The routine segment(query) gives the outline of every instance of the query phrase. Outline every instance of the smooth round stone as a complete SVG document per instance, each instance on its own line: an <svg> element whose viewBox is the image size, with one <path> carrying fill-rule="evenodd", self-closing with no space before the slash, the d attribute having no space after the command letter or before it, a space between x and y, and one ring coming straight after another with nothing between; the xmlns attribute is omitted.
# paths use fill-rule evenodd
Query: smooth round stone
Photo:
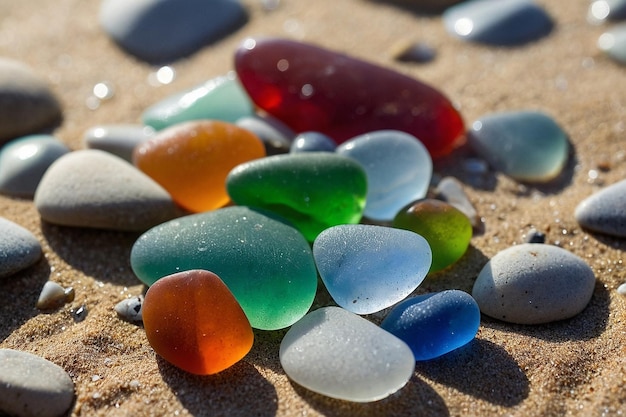
<svg viewBox="0 0 626 417"><path fill-rule="evenodd" d="M71 150L52 135L31 135L8 142L0 150L0 193L18 197L32 198L41 179L45 172L54 161Z"/></svg>
<svg viewBox="0 0 626 417"><path fill-rule="evenodd" d="M411 63L427 63L433 61L436 56L436 50L428 44L423 42L418 42L408 43L402 42L397 45L392 53L392 55L396 61Z"/></svg>
<svg viewBox="0 0 626 417"><path fill-rule="evenodd" d="M138 146L154 136L155 130L148 126L128 124L121 124L119 125L102 125L91 128L84 133L83 140L86 148L93 149L97 149L108 152L132 163L132 157L134 149Z"/></svg>
<svg viewBox="0 0 626 417"><path fill-rule="evenodd" d="M393 220L393 227L410 230L422 236L428 243L432 251L432 264L429 272L439 271L453 264L463 256L469 245L472 235L472 226L468 218L460 211L451 205L439 200L426 199L417 202L400 211Z"/></svg>
<svg viewBox="0 0 626 417"><path fill-rule="evenodd" d="M588 18L592 22L616 21L626 18L626 0L597 0L592 2L589 8Z"/></svg>
<svg viewBox="0 0 626 417"><path fill-rule="evenodd" d="M230 201L225 184L228 173L239 164L265 156L265 149L262 142L252 133L233 124L214 120L205 120L178 124L160 132L153 138L137 147L133 157L135 165L167 190L172 197L179 205L192 212L199 212L211 210L224 206Z"/></svg>
<svg viewBox="0 0 626 417"><path fill-rule="evenodd" d="M381 324L382 328L398 337L408 344L414 354L415 360L420 361L434 359L465 345L473 340L478 331L480 324L480 309L475 300L466 292L458 290L449 290L441 292L426 294L410 298L394 306Z"/></svg>
<svg viewBox="0 0 626 417"><path fill-rule="evenodd" d="M104 0L100 5L99 22L105 32L124 49L136 57L149 62L162 62L175 60L195 52L202 47L218 40L244 23L247 17L245 9L238 0L136 0L129 2L122 0Z"/></svg>
<svg viewBox="0 0 626 417"><path fill-rule="evenodd" d="M432 174L432 161L427 149L413 136L403 132L391 130L382 130L358 136L345 142L337 148L336 153L353 159L360 163L365 170L367 177L368 190L366 200L366 205L363 213L365 217L378 221L391 221L398 211L412 201L422 198L426 195Z"/></svg>
<svg viewBox="0 0 626 417"><path fill-rule="evenodd" d="M157 354L174 365L190 373L201 375L214 374L228 368L243 358L251 349L254 337L249 321L235 298L219 276L209 271L201 270L191 270L173 274L162 278L151 286L146 293L143 305L143 321L147 339Z"/></svg>
<svg viewBox="0 0 626 417"><path fill-rule="evenodd" d="M475 0L464 2L449 8L443 14L443 19L446 30L451 34L464 40L481 43L505 46L522 44L534 41L545 36L551 32L553 25L552 19L544 9L531 0Z"/></svg>
<svg viewBox="0 0 626 417"><path fill-rule="evenodd" d="M114 309L119 317L124 320L131 322L142 322L143 320L142 312L143 308L144 296L140 295L134 297L128 298L121 301L115 305Z"/></svg>
<svg viewBox="0 0 626 417"><path fill-rule="evenodd" d="M393 3L403 7L407 7L419 11L431 13L436 12L440 12L454 4L458 3L463 0L367 0L372 2Z"/></svg>
<svg viewBox="0 0 626 417"><path fill-rule="evenodd" d="M51 126L60 121L61 117L61 107L48 85L29 67L20 62L0 57L0 145L11 139L34 133Z"/></svg>
<svg viewBox="0 0 626 417"><path fill-rule="evenodd" d="M403 341L372 323L339 307L324 307L310 313L291 327L281 342L279 354L281 364L286 374L299 385L326 396L354 402L370 402L385 398L402 388L412 377L415 365L415 361L409 347Z"/></svg>
<svg viewBox="0 0 626 417"><path fill-rule="evenodd" d="M280 119L297 132L316 131L326 134L338 144L359 135L383 129L400 130L411 134L422 141L433 157L441 157L449 153L462 142L465 129L461 116L450 100L439 91L424 83L400 73L365 61L309 44L278 38L246 39L235 54L235 66L238 76L247 92L258 107Z"/></svg>
<svg viewBox="0 0 626 417"><path fill-rule="evenodd" d="M367 188L366 174L358 162L344 156L322 152L303 153L278 155L252 161L238 166L229 173L226 182L227 192L236 204L262 208L277 213L291 222L311 243L320 232L334 225L356 223L360 221L365 203Z"/></svg>
<svg viewBox="0 0 626 417"><path fill-rule="evenodd" d="M291 144L290 153L309 152L334 152L337 146L331 138L319 132L311 131L298 134Z"/></svg>
<svg viewBox="0 0 626 417"><path fill-rule="evenodd" d="M41 245L37 239L30 231L15 223L4 218L0 217L0 247L0 279L14 274L34 264L41 258L42 252Z"/></svg>
<svg viewBox="0 0 626 417"><path fill-rule="evenodd" d="M279 120L274 117L267 115L254 115L243 117L237 120L236 125L252 132L262 140L265 146L267 155L273 155L287 153L296 134L287 126Z"/></svg>
<svg viewBox="0 0 626 417"><path fill-rule="evenodd" d="M595 276L590 267L580 258L564 249L555 246L525 243L508 248L495 255L480 272L473 286L472 294L483 314L508 322L522 324L542 324L570 318L581 312L589 303L595 287Z"/></svg>
<svg viewBox="0 0 626 417"><path fill-rule="evenodd" d="M20 417L60 417L68 411L74 399L74 385L70 377L63 368L43 358L30 353L9 349L0 349L0 413Z"/></svg>
<svg viewBox="0 0 626 417"><path fill-rule="evenodd" d="M52 164L41 180L34 197L34 203L41 217L44 221L58 225L127 231L144 231L153 226L181 215L180 211L166 191L149 177L124 160L104 151L90 149L75 151L64 155Z"/></svg>
<svg viewBox="0 0 626 417"><path fill-rule="evenodd" d="M513 111L492 114L483 117L473 123L471 128L468 132L468 141L472 148L494 168L519 181L536 182L547 182L558 176L567 162L569 151L569 142L566 134L552 118L540 112L532 111Z"/></svg>
<svg viewBox="0 0 626 417"><path fill-rule="evenodd" d="M598 47L612 59L617 62L623 65L626 65L626 24L621 24L614 27L602 34L598 40Z"/></svg>
<svg viewBox="0 0 626 417"><path fill-rule="evenodd" d="M579 203L575 210L575 217L578 223L584 228L592 231L619 237L626 237L626 212L624 209L626 206L626 179L604 188Z"/></svg>
<svg viewBox="0 0 626 417"><path fill-rule="evenodd" d="M358 314L370 314L391 306L407 297L421 284L429 270L432 258L430 247L424 238L413 232L381 226L367 225L341 225L326 229L315 240L313 246L313 255L320 275L328 291L337 304L345 309Z"/></svg>
<svg viewBox="0 0 626 417"><path fill-rule="evenodd" d="M237 79L235 73L231 71L226 75L216 77L190 89L168 97L146 109L142 115L143 123L157 130L161 130L179 123L195 120L213 119L233 123L240 118L250 116L254 114L253 104Z"/></svg>
<svg viewBox="0 0 626 417"><path fill-rule="evenodd" d="M214 272L224 281L242 307L253 328L273 330L289 326L304 316L312 304L317 289L317 273L309 245L299 232L281 220L244 207L237 206L184 217L162 224L144 233L135 243L131 252L131 266L137 277L147 285L151 285L164 276L191 269L202 269Z"/></svg>

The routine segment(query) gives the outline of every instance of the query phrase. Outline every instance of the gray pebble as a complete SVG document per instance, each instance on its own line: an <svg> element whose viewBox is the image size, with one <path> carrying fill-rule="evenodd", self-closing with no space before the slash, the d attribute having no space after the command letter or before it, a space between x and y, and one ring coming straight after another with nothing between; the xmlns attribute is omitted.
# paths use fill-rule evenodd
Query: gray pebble
<svg viewBox="0 0 626 417"><path fill-rule="evenodd" d="M472 294L484 314L507 322L522 324L541 324L565 319L575 316L585 308L591 299L595 285L595 276L590 267L580 258L566 250L553 245L520 244L501 251L492 258L480 272L473 287Z"/></svg>
<svg viewBox="0 0 626 417"><path fill-rule="evenodd" d="M140 125L124 124L118 125L106 125L96 126L86 131L83 137L84 145L90 149L99 149L108 152L121 158L131 163L133 152L136 146L148 140L154 135L155 131L152 127Z"/></svg>
<svg viewBox="0 0 626 417"><path fill-rule="evenodd" d="M260 138L264 145L268 156L278 154L287 153L296 134L287 126L279 120L271 116L264 116L254 115L240 118L236 121L236 125L242 128L250 131Z"/></svg>
<svg viewBox="0 0 626 417"><path fill-rule="evenodd" d="M119 317L126 321L133 322L140 322L143 320L142 315L142 307L144 298L142 294L138 296L122 300L115 306L115 310Z"/></svg>
<svg viewBox="0 0 626 417"><path fill-rule="evenodd" d="M48 170L39 184L34 199L35 205L43 220L58 225L127 231L144 231L156 225L177 217L180 213L170 196L162 187L132 165L118 157L100 150L80 150L65 155L56 161Z"/></svg>
<svg viewBox="0 0 626 417"><path fill-rule="evenodd" d="M194 52L205 45L218 40L241 25L247 18L246 10L238 0L135 0L130 2L126 0L106 0L101 3L99 21L105 32L130 53L141 59L151 62L163 62L178 59Z"/></svg>
<svg viewBox="0 0 626 417"><path fill-rule="evenodd" d="M544 233L533 228L529 230L529 231L525 237L524 241L527 243L541 244L545 243L546 237Z"/></svg>
<svg viewBox="0 0 626 417"><path fill-rule="evenodd" d="M26 136L9 142L0 149L0 193L15 197L32 198L40 180L45 172L54 161L66 153L71 152L69 148L53 136L44 134Z"/></svg>
<svg viewBox="0 0 626 417"><path fill-rule="evenodd" d="M34 264L41 258L42 250L40 243L37 239L31 232L15 223L4 218L0 217L0 278L6 277L14 274Z"/></svg>
<svg viewBox="0 0 626 417"><path fill-rule="evenodd" d="M44 285L37 301L36 307L41 310L46 310L59 308L65 304L74 300L75 294L74 289L70 287L66 289L57 283L52 281L47 281Z"/></svg>
<svg viewBox="0 0 626 417"><path fill-rule="evenodd" d="M74 398L74 386L72 380L64 369L45 359L30 353L9 349L0 349L0 413L21 417L57 417L63 415L69 410Z"/></svg>
<svg viewBox="0 0 626 417"><path fill-rule="evenodd" d="M575 209L575 217L578 223L584 228L592 231L619 237L626 237L626 195L626 180L622 180L601 190L582 201Z"/></svg>
<svg viewBox="0 0 626 417"><path fill-rule="evenodd" d="M46 83L27 66L17 61L0 57L0 145L11 139L37 132L58 122L61 118L61 110L60 105Z"/></svg>
<svg viewBox="0 0 626 417"><path fill-rule="evenodd" d="M441 199L456 208L468 217L473 228L477 228L480 224L480 218L464 190L462 183L453 177L444 177L437 186L436 190L437 198Z"/></svg>

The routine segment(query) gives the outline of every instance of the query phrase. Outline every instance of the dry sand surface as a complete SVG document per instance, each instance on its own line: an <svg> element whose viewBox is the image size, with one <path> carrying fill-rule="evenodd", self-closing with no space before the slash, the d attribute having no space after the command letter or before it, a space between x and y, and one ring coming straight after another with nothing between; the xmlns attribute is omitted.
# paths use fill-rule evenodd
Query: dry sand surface
<svg viewBox="0 0 626 417"><path fill-rule="evenodd" d="M216 376L198 377L184 373L155 356L141 327L119 320L112 307L123 298L145 290L130 270L129 253L137 234L60 227L42 223L32 201L0 197L0 214L32 231L42 243L46 257L31 268L0 282L0 347L19 349L41 355L67 370L75 383L77 399L70 414L78 416L146 416L150 415L245 416L350 415L482 416L501 415L523 416L556 415L597 416L626 414L626 299L615 291L626 279L623 261L626 241L584 232L572 217L576 204L603 186L626 178L626 69L605 58L596 47L597 38L607 27L587 23L588 0L538 0L556 20L555 30L547 37L530 45L507 49L473 45L454 39L444 31L440 15L419 14L394 5L363 0L283 0L275 11L265 11L259 1L246 0L251 20L237 32L185 59L172 63L178 76L172 84L154 87L147 80L155 68L124 53L103 33L97 21L99 1L71 0L0 0L0 54L30 64L50 85L62 103L65 118L54 133L72 149L81 149L83 131L98 124L137 123L143 110L160 99L233 69L234 48L246 37L272 35L308 41L390 67L438 87L458 105L467 124L492 111L538 109L550 115L568 132L573 150L564 174L550 185L520 184L494 171L470 180L462 162L472 154L465 146L434 164L437 176L453 175L466 183L466 191L484 220L484 231L474 236L467 254L452 268L426 279L418 292L457 288L469 292L480 269L497 252L522 241L532 226L547 234L547 243L560 245L586 260L598 277L590 306L573 319L541 326L510 325L484 317L476 340L458 351L433 361L417 364L415 375L404 389L384 400L366 405L330 399L301 388L287 378L279 365L278 348L284 331L256 332L254 347L244 360ZM42 314L34 306L40 290L48 279L76 288L76 301L54 312ZM438 50L436 60L426 64L396 63L391 56L397 42L424 41ZM115 89L115 96L93 111L86 104L95 83L106 81ZM83 322L74 322L71 311L84 304L90 312ZM328 297L320 290L318 304Z"/></svg>

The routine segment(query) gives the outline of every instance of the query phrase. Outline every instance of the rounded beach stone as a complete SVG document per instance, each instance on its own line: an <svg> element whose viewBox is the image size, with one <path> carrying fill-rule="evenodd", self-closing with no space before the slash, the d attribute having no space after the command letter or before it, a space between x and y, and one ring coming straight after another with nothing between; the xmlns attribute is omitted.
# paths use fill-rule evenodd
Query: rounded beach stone
<svg viewBox="0 0 626 417"><path fill-rule="evenodd" d="M476 210L464 190L464 186L460 181L453 177L448 176L441 179L437 186L435 191L437 198L446 202L462 212L470 221L472 227L477 228L480 224L481 220Z"/></svg>
<svg viewBox="0 0 626 417"><path fill-rule="evenodd" d="M0 279L14 274L34 264L41 258L42 252L41 245L37 239L30 231L15 223L0 216Z"/></svg>
<svg viewBox="0 0 626 417"><path fill-rule="evenodd" d="M64 369L53 363L43 358L30 353L9 349L0 349L0 413L21 417L60 417L68 411L74 399L74 386L72 380Z"/></svg>
<svg viewBox="0 0 626 417"><path fill-rule="evenodd" d="M17 61L0 57L0 145L8 140L33 133L57 123L61 118L61 106L45 82L26 65Z"/></svg>
<svg viewBox="0 0 626 417"><path fill-rule="evenodd" d="M407 132L422 141L433 157L446 155L462 142L465 128L461 116L449 100L439 91L415 79L386 68L313 45L280 38L246 39L236 53L235 67L240 80L253 101L262 109L280 119L296 132L317 131L330 136L335 142L340 143L359 135L383 129L391 129Z"/></svg>
<svg viewBox="0 0 626 417"><path fill-rule="evenodd" d="M590 4L589 9L588 18L591 22L596 23L607 21L617 21L626 18L626 0L595 0Z"/></svg>
<svg viewBox="0 0 626 417"><path fill-rule="evenodd" d="M55 282L51 281L47 281L44 285L38 299L36 306L38 309L43 310L55 309L60 307L69 302L73 301L75 297L75 292L72 287L66 288Z"/></svg>
<svg viewBox="0 0 626 417"><path fill-rule="evenodd" d="M623 180L606 187L585 199L575 208L575 217L578 223L584 228L592 231L619 237L626 237L626 212L624 209L626 206L626 180Z"/></svg>
<svg viewBox="0 0 626 417"><path fill-rule="evenodd" d="M293 139L296 135L291 129L279 120L274 117L267 115L253 115L240 118L236 121L236 125L253 133L262 140L265 146L267 155L273 155L287 153L291 145Z"/></svg>
<svg viewBox="0 0 626 417"><path fill-rule="evenodd" d="M231 366L243 358L251 349L254 337L249 321L238 303L222 280L213 272L202 270L190 270L163 277L149 288L145 296L142 315L147 338L156 353L174 365L190 373L201 375L215 374Z"/></svg>
<svg viewBox="0 0 626 417"><path fill-rule="evenodd" d="M315 240L313 247L313 254L320 275L328 291L338 305L356 314L370 314L391 306L406 297L418 287L428 272L432 259L430 247L424 238L413 232L388 227L369 225L341 225L326 229Z"/></svg>
<svg viewBox="0 0 626 417"><path fill-rule="evenodd" d="M285 372L293 381L312 391L331 397L354 402L369 402L382 399L401 389L411 379L415 365L415 361L409 347L403 341L363 318L338 307L324 307L310 313L292 326L281 342L279 354L281 364Z"/></svg>
<svg viewBox="0 0 626 417"><path fill-rule="evenodd" d="M340 224L358 223L361 218L367 191L367 182L366 175L360 164L349 158L332 153L322 152L307 152L293 154L277 155L252 161L239 165L230 172L226 181L226 187L231 198L236 204L262 208L276 213L291 221L294 225L311 243L319 233L329 227Z"/></svg>
<svg viewBox="0 0 626 417"><path fill-rule="evenodd" d="M88 129L83 136L83 141L86 147L90 149L99 149L110 153L132 163L132 158L133 152L136 147L154 136L155 130L148 126L129 124L120 124L118 125L101 125Z"/></svg>
<svg viewBox="0 0 626 417"><path fill-rule="evenodd" d="M291 145L290 150L291 153L307 152L334 152L337 146L331 138L319 132L311 131L300 133L294 140Z"/></svg>
<svg viewBox="0 0 626 417"><path fill-rule="evenodd" d="M134 297L128 298L121 301L115 305L114 309L119 317L124 320L131 322L139 322L143 321L142 310L144 299L144 295L140 295Z"/></svg>
<svg viewBox="0 0 626 417"><path fill-rule="evenodd" d="M429 360L446 354L472 341L477 333L480 325L480 309L475 300L466 292L458 290L449 290L440 292L421 295L407 299L393 307L381 324L382 328L397 336L409 345L417 361Z"/></svg>
<svg viewBox="0 0 626 417"><path fill-rule="evenodd" d="M549 34L553 26L552 20L544 9L531 0L475 0L461 3L446 10L443 15L443 20L446 28L449 33L462 39L475 42L504 46L521 44L533 41Z"/></svg>
<svg viewBox="0 0 626 417"><path fill-rule="evenodd" d="M472 235L472 226L468 218L460 211L451 205L438 200L426 199L412 204L399 212L393 220L393 227L410 230L422 236L428 243L432 251L432 264L429 272L439 271L451 265L461 258L468 248Z"/></svg>
<svg viewBox="0 0 626 417"><path fill-rule="evenodd" d="M302 317L311 306L317 289L317 273L309 245L299 232L279 219L245 207L237 206L184 217L162 224L146 232L137 240L132 249L130 263L137 277L147 285L151 285L164 276L185 270L202 269L214 272L224 281L242 307L254 328L272 330L287 327Z"/></svg>
<svg viewBox="0 0 626 417"><path fill-rule="evenodd" d="M230 171L239 164L265 156L265 149L260 139L250 132L233 124L214 120L205 120L181 123L159 132L155 137L137 147L133 157L135 165L167 190L178 204L192 212L200 212L219 208L230 202L225 183Z"/></svg>
<svg viewBox="0 0 626 417"><path fill-rule="evenodd" d="M58 225L127 231L143 231L153 226L178 216L180 212L167 192L155 182L132 165L118 157L100 150L81 150L66 154L53 163L44 175L36 191L34 199L35 205L43 220Z"/></svg>
<svg viewBox="0 0 626 417"><path fill-rule="evenodd" d="M358 136L345 142L336 149L337 153L353 159L360 163L366 172L368 188L365 208L363 214L367 218L378 221L391 221L399 210L411 202L424 197L428 189L432 173L432 161L427 149L414 136L400 131L390 130L382 130Z"/></svg>
<svg viewBox="0 0 626 417"><path fill-rule="evenodd" d="M0 148L0 193L18 197L32 198L41 179L45 172L54 161L71 150L52 135L31 135L11 141Z"/></svg>
<svg viewBox="0 0 626 417"><path fill-rule="evenodd" d="M161 62L175 60L190 54L207 44L214 42L241 25L246 19L246 12L239 0L136 0L129 2L122 0L104 0L100 7L99 21L105 32L123 48L140 59L150 62Z"/></svg>
<svg viewBox="0 0 626 417"><path fill-rule="evenodd" d="M595 285L595 276L590 267L581 259L567 250L555 246L525 243L508 248L495 255L480 272L474 284L472 294L483 314L508 322L522 324L541 324L565 319L575 316L585 308L592 297Z"/></svg>
<svg viewBox="0 0 626 417"><path fill-rule="evenodd" d="M143 123L157 130L161 130L179 123L195 120L204 120L208 119L217 120L233 123L242 117L254 115L254 108L252 102L236 77L236 73L232 71L225 75L216 77L190 89L176 94L166 98L146 109L142 115Z"/></svg>
<svg viewBox="0 0 626 417"><path fill-rule="evenodd" d="M552 118L540 112L534 111L512 111L487 115L474 122L468 133L468 141L472 148L494 168L519 181L538 182L547 182L558 176L567 162L569 151L569 143L566 134Z"/></svg>

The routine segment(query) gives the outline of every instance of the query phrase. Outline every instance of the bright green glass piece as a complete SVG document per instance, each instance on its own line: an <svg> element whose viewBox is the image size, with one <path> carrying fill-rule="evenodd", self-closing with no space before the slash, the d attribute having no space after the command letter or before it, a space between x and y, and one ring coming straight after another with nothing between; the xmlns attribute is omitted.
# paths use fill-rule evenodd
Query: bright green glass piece
<svg viewBox="0 0 626 417"><path fill-rule="evenodd" d="M292 222L297 229L311 242L324 230L329 227L341 224L357 224L360 220L364 209L367 191L367 183L365 171L358 163L346 157L330 153L320 152L278 155L248 162L240 165L231 171L226 180L227 192L236 204L263 208L276 213Z"/></svg>
<svg viewBox="0 0 626 417"><path fill-rule="evenodd" d="M176 94L161 101L148 108L142 115L143 123L157 130L163 129L172 125L186 121L208 119L219 120L233 123L243 117L252 116L254 112L254 106L233 72L223 76L219 76L189 90Z"/></svg>
<svg viewBox="0 0 626 417"><path fill-rule="evenodd" d="M439 271L456 262L466 252L472 236L472 227L470 221L461 211L446 203L438 200L424 199L412 204L399 212L393 220L393 227L410 230L419 234L426 239L432 250L432 264L429 272Z"/></svg>
<svg viewBox="0 0 626 417"><path fill-rule="evenodd" d="M253 328L271 330L288 327L305 315L312 304L317 288L317 273L309 244L298 231L273 214L264 214L246 207L229 207L222 209L183 217L164 223L149 230L136 241L131 252L131 267L139 279L148 285L167 275L185 270L204 269L215 273L223 280L240 304Z"/></svg>

